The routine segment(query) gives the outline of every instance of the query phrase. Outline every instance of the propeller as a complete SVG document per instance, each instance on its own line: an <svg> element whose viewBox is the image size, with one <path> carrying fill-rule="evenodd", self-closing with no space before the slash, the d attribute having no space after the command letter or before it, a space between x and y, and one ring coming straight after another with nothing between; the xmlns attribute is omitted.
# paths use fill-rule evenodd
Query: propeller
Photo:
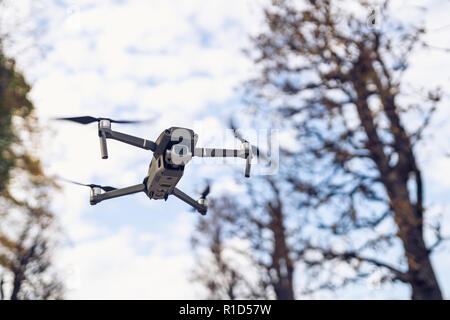
<svg viewBox="0 0 450 320"><path fill-rule="evenodd" d="M209 182L201 194L201 198L200 196L201 199L206 199L207 196L210 192L210 185Z"/></svg>
<svg viewBox="0 0 450 320"><path fill-rule="evenodd" d="M210 192L211 186L210 188L210 183L209 181L205 182L207 183L206 187L204 189L200 194L201 195L198 201L198 202L206 207L207 207L206 197L207 197ZM190 210L194 212L196 211L198 211L197 210L193 208ZM204 212L199 212L203 215L207 214L206 213L206 211Z"/></svg>
<svg viewBox="0 0 450 320"><path fill-rule="evenodd" d="M79 123L84 125L89 124L94 122L98 122L102 120L107 120L113 123L129 124L142 123L147 122L152 120L115 120L113 119L100 117L98 118L90 116L82 116L80 117L65 117L55 118L55 120L71 121L74 122Z"/></svg>
<svg viewBox="0 0 450 320"><path fill-rule="evenodd" d="M236 138L244 144L244 143L248 143L250 146L252 150L252 154L257 157L263 156L262 155L262 153L261 153L259 148L249 143L249 141L244 138L239 132L236 127L233 120L231 118L230 120L230 127L233 131L235 138Z"/></svg>
<svg viewBox="0 0 450 320"><path fill-rule="evenodd" d="M262 157L264 159L268 159L261 153L259 148L251 144L245 139L243 137L238 131L233 121L233 119L230 119L230 125L231 129L233 129L234 136L239 140L240 140L243 145L247 150L247 146L251 150L250 154L246 157L245 172L245 177L249 178L250 176L251 164L251 160L254 155L258 158Z"/></svg>
<svg viewBox="0 0 450 320"><path fill-rule="evenodd" d="M91 188L91 189L95 187L103 190L106 192L116 190L118 189L110 186L103 186L95 184L85 184L70 180L66 179L62 179L65 181L69 183L71 183L77 185L86 186Z"/></svg>

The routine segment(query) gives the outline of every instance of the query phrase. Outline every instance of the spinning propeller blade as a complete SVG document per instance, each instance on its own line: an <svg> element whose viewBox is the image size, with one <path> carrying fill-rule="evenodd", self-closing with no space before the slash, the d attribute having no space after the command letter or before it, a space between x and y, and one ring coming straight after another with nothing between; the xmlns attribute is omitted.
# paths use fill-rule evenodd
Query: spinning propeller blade
<svg viewBox="0 0 450 320"><path fill-rule="evenodd" d="M89 116L84 116L80 117L71 117L55 118L55 120L62 120L76 122L82 124L89 124L98 121L100 121L100 119Z"/></svg>
<svg viewBox="0 0 450 320"><path fill-rule="evenodd" d="M205 188L204 189L200 194L199 202L200 202L205 205L207 205L206 198L210 192L211 186L210 181L208 180L205 182L207 183ZM193 212L198 211L194 208L189 209Z"/></svg>
<svg viewBox="0 0 450 320"><path fill-rule="evenodd" d="M210 185L209 182L201 194L201 198L204 199L205 199L210 192Z"/></svg>
<svg viewBox="0 0 450 320"><path fill-rule="evenodd" d="M132 124L141 123L152 121L152 119L148 120L115 120L113 119L100 117L98 118L90 116L83 116L79 117L67 117L55 118L55 120L59 120L70 121L78 123L85 125L85 124L89 124L94 122L98 122L102 120L108 120L112 123L128 124Z"/></svg>
<svg viewBox="0 0 450 320"><path fill-rule="evenodd" d="M78 182L66 179L62 179L65 181L69 183L75 184L77 185L86 186L92 188L96 187L101 189L105 191L106 192L116 190L118 189L110 186L103 186L95 184L85 184Z"/></svg>
<svg viewBox="0 0 450 320"><path fill-rule="evenodd" d="M232 119L230 121L230 127L233 131L235 138L236 138L244 144L245 143L249 143L250 145L250 146L252 150L252 154L255 156L259 158L262 154L259 149L259 148L251 144L249 142L249 141L244 138L243 137L238 130L235 125Z"/></svg>

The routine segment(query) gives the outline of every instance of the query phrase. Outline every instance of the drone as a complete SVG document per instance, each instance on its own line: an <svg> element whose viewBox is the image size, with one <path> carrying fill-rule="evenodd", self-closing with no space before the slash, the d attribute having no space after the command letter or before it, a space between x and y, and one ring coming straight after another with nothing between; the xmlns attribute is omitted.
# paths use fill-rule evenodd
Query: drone
<svg viewBox="0 0 450 320"><path fill-rule="evenodd" d="M167 200L169 196L173 195L188 204L202 215L206 215L208 208L206 198L210 191L209 183L197 201L176 187L183 175L185 167L193 157L236 157L245 159L245 177L250 178L251 161L254 156L259 157L259 149L248 142L233 128L234 135L242 144L241 149L196 148L198 137L191 129L179 127L172 127L164 130L154 142L149 140L112 130L112 123L123 124L141 123L145 121L115 120L108 118L99 118L88 116L74 117L56 118L56 120L70 121L85 125L96 122L98 123L98 134L100 142L101 159L108 159L107 139L112 139L143 149L152 151L153 153L147 174L142 183L119 189L113 187L94 184L85 184L68 180L70 183L91 187L90 198L90 204L95 205L102 201L137 193L144 192L150 199L159 200Z"/></svg>

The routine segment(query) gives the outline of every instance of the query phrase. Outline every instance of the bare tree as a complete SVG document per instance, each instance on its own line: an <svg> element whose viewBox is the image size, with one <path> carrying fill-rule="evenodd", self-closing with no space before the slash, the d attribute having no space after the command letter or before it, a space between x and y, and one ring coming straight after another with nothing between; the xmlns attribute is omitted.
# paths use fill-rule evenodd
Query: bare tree
<svg viewBox="0 0 450 320"><path fill-rule="evenodd" d="M408 59L413 51L420 48L427 49L427 44L421 40L425 30L421 27L404 25L394 19L390 14L388 1L382 3L381 26L374 29L365 17L346 9L339 1L321 0L296 2L279 0L274 2L265 12L267 30L254 38L254 50L250 52L260 72L260 76L249 83L248 89L252 100L264 113L268 110L281 119L283 125L294 130L300 147L290 153L291 173L283 177L298 195L300 210L316 228L317 236L302 239L302 248L298 252L301 261L316 271L328 262L344 263L357 273L339 282L345 284L367 277L376 270L383 270L386 274L382 279L402 282L411 286L413 299L443 299L429 256L444 238L439 232L439 226L435 226L436 243L427 245L424 240L425 213L423 177L417 158L419 144L441 97L441 91L417 92L413 99L403 81L403 74L408 68ZM404 252L399 262L380 252L388 252L393 248L400 248ZM352 4L369 13L371 6L381 3L361 0ZM329 280L315 288L336 288Z"/></svg>
<svg viewBox="0 0 450 320"><path fill-rule="evenodd" d="M278 0L265 10L267 26L265 31L253 38L254 48L248 51L260 75L247 84L247 96L256 120L260 114L265 122L269 113L288 132L294 132L297 144L283 148L279 175L268 179L252 179L247 197L242 201L226 200L228 205L210 210L214 223L200 222L197 237L220 240L221 247L234 236L250 242L248 254L259 271L261 297L294 298L297 293L309 294L323 289L335 290L349 284L368 280L379 283L399 282L410 286L412 299L443 299L429 256L447 237L441 234L440 224L427 221L422 171L418 163L418 154L425 132L441 99L442 93L439 89L411 91L403 76L409 65L408 59L415 50L431 48L421 39L425 31L421 26L405 25L393 18L388 2L355 0L347 9L344 2L321 0L298 1ZM434 242L426 244L424 238L426 228L434 234ZM238 279L248 283L249 271L240 271ZM214 279L223 275L220 267L209 275ZM206 232L203 226L212 226L221 233ZM380 8L378 16L373 17L374 8ZM216 261L216 266L223 264L222 257ZM203 274L214 270L207 266ZM383 23L374 25L374 18ZM302 269L301 277L294 274ZM366 11L370 16L360 15Z"/></svg>
<svg viewBox="0 0 450 320"><path fill-rule="evenodd" d="M210 209L215 213L209 216L205 219L199 219L196 227L196 231L191 239L192 246L195 254L197 263L193 272L193 280L203 285L207 291L209 299L228 299L232 300L245 298L249 299L258 298L264 293L258 292L253 288L251 283L247 278L244 272L226 256L226 250L234 250L226 243L231 236L227 221L230 209L234 210L235 206L226 198L223 198L210 202ZM238 255L243 252L237 252ZM236 251L240 251L239 247Z"/></svg>
<svg viewBox="0 0 450 320"><path fill-rule="evenodd" d="M54 272L48 272L51 266L51 244L48 237L44 235L44 231L49 225L42 225L51 223L51 217L38 218L42 221L36 221L36 217L31 216L25 225L23 230L19 237L18 241L11 243L12 247L9 255L3 256L3 266L11 272L12 276L12 287L10 297L11 300L24 299L58 299L62 298L63 290L63 285ZM5 241L1 241L3 246ZM32 229L36 229L34 233Z"/></svg>
<svg viewBox="0 0 450 320"><path fill-rule="evenodd" d="M226 298L230 299L243 298L264 299L275 298L285 300L294 299L294 253L288 242L289 235L285 224L286 216L280 191L274 181L270 179L261 179L258 187L264 187L264 192L256 192L250 183L248 186L249 194L247 205L232 200L226 197L215 199L209 211L209 216L199 220L194 237L194 248L200 250L206 248L214 258L197 270L195 279L203 283L208 290L211 298ZM232 261L224 256L223 252L225 248L235 252L250 261L251 269L235 267ZM234 239L244 239L248 246L244 248L228 245Z"/></svg>

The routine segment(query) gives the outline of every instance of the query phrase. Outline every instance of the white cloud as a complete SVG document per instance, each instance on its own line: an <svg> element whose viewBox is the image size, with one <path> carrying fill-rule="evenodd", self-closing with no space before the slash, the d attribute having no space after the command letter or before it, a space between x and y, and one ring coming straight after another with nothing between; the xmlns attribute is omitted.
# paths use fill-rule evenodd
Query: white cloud
<svg viewBox="0 0 450 320"><path fill-rule="evenodd" d="M189 242L185 238L174 232L169 233L170 237L155 237L151 234L137 233L132 229L123 228L117 233L82 242L71 248L66 249L58 255L59 264L61 269L65 268L66 280L69 286L68 297L72 299L189 299L200 298L196 294L197 290L195 286L189 282L189 274L194 266L194 262L190 253L185 247L180 248L180 242ZM144 248L140 253L137 248Z"/></svg>

